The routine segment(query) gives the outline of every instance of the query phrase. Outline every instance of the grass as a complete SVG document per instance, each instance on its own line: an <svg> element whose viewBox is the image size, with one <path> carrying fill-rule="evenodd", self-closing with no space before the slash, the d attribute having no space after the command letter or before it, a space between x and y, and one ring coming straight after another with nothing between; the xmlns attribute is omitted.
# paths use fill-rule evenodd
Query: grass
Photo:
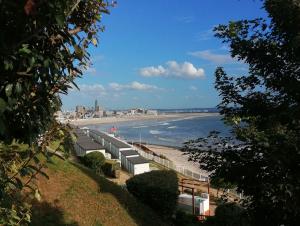
<svg viewBox="0 0 300 226"><path fill-rule="evenodd" d="M150 226L168 225L161 220L150 208L141 203L121 187L103 177L94 174L94 172L81 165L67 161L65 161L53 156L53 161L47 165L46 173L50 176L49 180L41 176L37 181L43 201L33 204L33 220L32 225L72 225L119 226L129 226L133 225Z"/></svg>

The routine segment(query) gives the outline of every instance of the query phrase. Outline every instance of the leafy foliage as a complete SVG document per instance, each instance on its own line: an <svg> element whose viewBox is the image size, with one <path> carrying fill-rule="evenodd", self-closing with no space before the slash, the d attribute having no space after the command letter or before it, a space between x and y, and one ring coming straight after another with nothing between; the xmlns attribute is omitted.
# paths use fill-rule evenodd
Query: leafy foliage
<svg viewBox="0 0 300 226"><path fill-rule="evenodd" d="M42 174L46 176L41 170L44 164L37 156L44 155L48 161L52 154L48 149L48 145L56 139L60 140L60 144L67 139L64 135L69 136L66 129L55 123L54 113L61 107L60 94L67 94L69 88L76 85L74 81L89 65L89 55L87 51L90 44L97 45L97 33L105 28L100 24L102 14L108 13L109 4L104 0L56 0L52 1L32 0L23 0L21 1L0 1L0 91L0 217L0 225L12 225L25 224L30 221L30 212L29 207L25 202L27 198L22 192L26 187L32 190L37 199L41 196L33 182L37 174ZM58 144L58 149L53 151L63 151L62 146Z"/></svg>
<svg viewBox="0 0 300 226"><path fill-rule="evenodd" d="M85 165L92 169L97 170L101 170L101 168L105 163L105 159L104 155L100 152L95 152L97 151L86 154L83 158L83 161Z"/></svg>
<svg viewBox="0 0 300 226"><path fill-rule="evenodd" d="M24 0L20 2L1 1L0 7L1 13L0 19L1 23L0 48L0 71L1 75L0 88L0 139L10 142L15 138L25 142L33 141L37 135L44 132L53 119L53 113L58 110L60 102L59 93L66 94L71 84L75 85L74 79L80 76L85 68L89 66L89 55L87 51L88 46L92 43L97 44L96 33L104 29L99 23L102 13L108 13L106 2L99 0L82 1L78 0L58 0L52 1Z"/></svg>
<svg viewBox="0 0 300 226"><path fill-rule="evenodd" d="M116 161L112 160L106 160L104 164L101 168L103 173L107 176L117 178L119 178L120 170L121 166L120 168L120 163Z"/></svg>
<svg viewBox="0 0 300 226"><path fill-rule="evenodd" d="M176 208L177 204L178 192L178 179L176 174L174 171L158 170L137 175L133 177L126 181L127 189L131 193L137 198L150 207L162 216L166 217L170 217L173 213Z"/></svg>
<svg viewBox="0 0 300 226"><path fill-rule="evenodd" d="M221 205L220 205L216 208L215 212L215 216L207 219L203 224L203 225L210 226L250 226L249 219L245 210L240 206L235 203L226 203Z"/></svg>
<svg viewBox="0 0 300 226"><path fill-rule="evenodd" d="M191 159L201 162L203 168L212 172L212 177L216 176L237 185L239 191L243 191L246 197L243 203L252 217L253 225L296 225L300 218L300 164L300 92L300 4L300 0L264 0L264 7L268 13L269 19L244 20L235 22L231 22L227 25L221 25L215 28L216 36L222 39L230 48L231 56L249 65L249 75L229 76L223 68L217 68L215 86L219 92L222 100L218 107L226 123L232 126L232 131L234 138L224 138L214 134L207 138L203 138L188 142L184 148L190 155Z"/></svg>
<svg viewBox="0 0 300 226"><path fill-rule="evenodd" d="M31 221L30 206L25 202L29 199L35 199L40 200L40 196L38 188L36 185L36 176L39 174L49 178L42 170L45 162L50 161L52 155L59 151L68 131L67 129L57 124L54 124L51 129L36 141L37 142L30 145L15 141L9 145L2 142L0 144L0 171L1 175L0 182L0 201L1 205L0 212L0 223L6 225L15 225L24 224ZM48 151L48 145L54 138L58 140L59 144L56 150ZM39 156L44 156L43 161Z"/></svg>

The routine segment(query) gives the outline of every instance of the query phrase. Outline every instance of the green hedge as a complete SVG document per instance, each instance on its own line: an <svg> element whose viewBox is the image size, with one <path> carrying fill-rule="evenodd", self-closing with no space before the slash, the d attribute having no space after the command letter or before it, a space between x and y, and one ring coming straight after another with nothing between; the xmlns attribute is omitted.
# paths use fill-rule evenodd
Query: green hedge
<svg viewBox="0 0 300 226"><path fill-rule="evenodd" d="M119 178L120 172L120 163L113 160L106 160L104 164L103 166L102 164L102 171L105 175L110 177Z"/></svg>
<svg viewBox="0 0 300 226"><path fill-rule="evenodd" d="M176 209L178 196L178 181L177 174L173 171L162 170L153 171L137 175L126 181L128 191L141 201L152 208L154 210L160 215L166 217L170 217Z"/></svg>
<svg viewBox="0 0 300 226"><path fill-rule="evenodd" d="M86 154L83 158L83 163L88 167L95 170L100 170L101 168L105 163L105 159L104 155L100 152L95 152L97 151Z"/></svg>

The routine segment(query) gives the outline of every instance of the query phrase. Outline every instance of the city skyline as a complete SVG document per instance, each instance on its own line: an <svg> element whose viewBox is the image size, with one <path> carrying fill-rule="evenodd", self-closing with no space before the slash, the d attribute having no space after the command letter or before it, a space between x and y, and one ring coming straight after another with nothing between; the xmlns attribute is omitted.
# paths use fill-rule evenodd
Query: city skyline
<svg viewBox="0 0 300 226"><path fill-rule="evenodd" d="M235 0L223 1L202 1L190 0L187 5L178 0L170 1L155 1L135 0L130 2L118 1L116 8L111 8L111 15L103 16L103 23L106 27L105 31L99 35L99 46L91 49L91 60L93 64L85 71L82 78L77 80L80 91L71 90L67 96L62 96L64 110L74 109L76 105L93 106L96 98L101 106L108 109L126 109L134 107L151 108L201 108L215 107L220 101L217 92L214 87L214 71L217 66L223 66L229 74L246 74L248 69L247 65L231 58L227 46L213 36L213 27L219 24L227 24L230 20L251 19L258 17L265 17L265 13L261 8L261 1L239 1Z"/></svg>

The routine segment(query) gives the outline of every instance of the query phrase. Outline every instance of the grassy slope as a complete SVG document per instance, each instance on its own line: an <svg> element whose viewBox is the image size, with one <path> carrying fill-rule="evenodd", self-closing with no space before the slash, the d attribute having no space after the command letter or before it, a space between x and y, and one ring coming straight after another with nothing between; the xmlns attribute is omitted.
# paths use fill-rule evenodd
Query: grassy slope
<svg viewBox="0 0 300 226"><path fill-rule="evenodd" d="M49 164L46 171L50 178L49 180L41 176L38 181L42 198L42 202L34 204L33 213L33 225L85 225L126 226L137 225L154 226L165 225L155 213L151 209L139 202L125 190L113 183L102 177L97 176L87 168L70 162L54 158L53 163Z"/></svg>

